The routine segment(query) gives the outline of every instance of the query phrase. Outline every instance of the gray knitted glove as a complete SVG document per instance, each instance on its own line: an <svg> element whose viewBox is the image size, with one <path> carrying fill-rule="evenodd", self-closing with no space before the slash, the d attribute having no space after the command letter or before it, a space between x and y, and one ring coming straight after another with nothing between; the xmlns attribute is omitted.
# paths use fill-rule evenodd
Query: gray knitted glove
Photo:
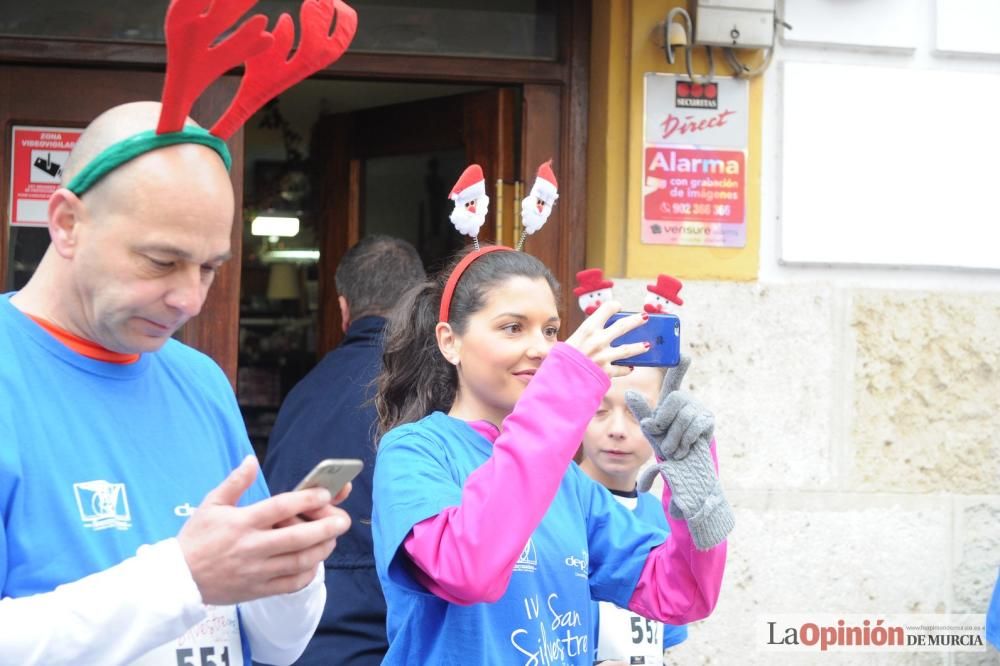
<svg viewBox="0 0 1000 666"><path fill-rule="evenodd" d="M679 365L668 370L663 382L655 411L651 409L642 396L636 391L627 391L625 395L626 404L639 423L660 462L643 473L639 480L639 491L648 491L658 471L663 473L672 492L670 508L671 515L686 520L696 547L700 550L707 550L721 543L734 526L734 517L731 508L722 491L711 457L710 444L714 427L714 416L687 392L678 390L690 363L689 358L683 356Z"/></svg>

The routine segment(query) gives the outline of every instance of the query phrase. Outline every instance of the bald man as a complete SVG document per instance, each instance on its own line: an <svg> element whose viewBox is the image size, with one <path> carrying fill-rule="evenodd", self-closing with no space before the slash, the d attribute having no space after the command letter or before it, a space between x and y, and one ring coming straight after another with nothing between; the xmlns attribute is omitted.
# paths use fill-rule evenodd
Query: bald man
<svg viewBox="0 0 1000 666"><path fill-rule="evenodd" d="M0 644L0 664L146 664L216 666L261 663L286 664L297 659L315 629L326 599L322 564L350 521L326 490L292 492L270 497L258 470L231 387L214 361L170 337L200 311L217 270L229 257L234 198L227 170L228 153L222 143L203 144L188 127L175 145L143 150L100 176L106 148L156 126L160 104L138 103L114 108L96 119L82 135L65 170L64 185L52 195L47 211L51 243L35 274L20 292L0 296Z"/></svg>

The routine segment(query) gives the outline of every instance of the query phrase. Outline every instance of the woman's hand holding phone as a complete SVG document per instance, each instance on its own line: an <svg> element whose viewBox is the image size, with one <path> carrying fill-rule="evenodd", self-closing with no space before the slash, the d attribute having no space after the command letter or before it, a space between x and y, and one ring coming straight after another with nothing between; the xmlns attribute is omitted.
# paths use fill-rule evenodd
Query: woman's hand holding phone
<svg viewBox="0 0 1000 666"><path fill-rule="evenodd" d="M649 319L644 326L628 332L613 342L614 346L638 342L649 342L650 346L645 353L621 361L615 361L616 365L655 367L674 367L680 363L680 320L675 314L649 314ZM610 317L606 326L610 326L619 319L627 317L634 313L619 312Z"/></svg>
<svg viewBox="0 0 1000 666"><path fill-rule="evenodd" d="M645 324L649 317L644 313L636 313L620 319L609 326L604 327L610 317L621 310L621 304L613 301L603 304L581 324L579 328L566 340L566 344L574 347L596 364L611 378L629 374L632 369L624 365L612 364L617 361L625 361L629 358L643 353L649 349L650 344L642 342L623 344L614 348L611 344L617 338Z"/></svg>

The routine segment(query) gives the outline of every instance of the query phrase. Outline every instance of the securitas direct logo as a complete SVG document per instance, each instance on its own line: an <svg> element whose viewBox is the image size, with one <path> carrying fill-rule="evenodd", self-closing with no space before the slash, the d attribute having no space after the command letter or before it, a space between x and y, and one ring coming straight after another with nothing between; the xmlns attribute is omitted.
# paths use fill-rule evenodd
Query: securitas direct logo
<svg viewBox="0 0 1000 666"><path fill-rule="evenodd" d="M676 97L675 106L679 107L713 109L718 109L718 85L714 83L703 84L686 81L677 81L675 89Z"/></svg>

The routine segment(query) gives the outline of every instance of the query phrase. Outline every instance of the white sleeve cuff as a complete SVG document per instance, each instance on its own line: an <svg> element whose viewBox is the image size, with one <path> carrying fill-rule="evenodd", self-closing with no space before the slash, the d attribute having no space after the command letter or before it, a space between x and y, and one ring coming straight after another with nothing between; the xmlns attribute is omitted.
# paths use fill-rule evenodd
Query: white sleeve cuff
<svg viewBox="0 0 1000 666"><path fill-rule="evenodd" d="M203 619L207 613L176 538L141 547L136 555L106 570L60 586L51 592L25 597L0 599L0 625L3 629L0 645L3 663L34 664L127 663L160 645L176 638Z"/></svg>
<svg viewBox="0 0 1000 666"><path fill-rule="evenodd" d="M279 666L290 664L300 657L311 639L321 618L326 603L325 565L321 562L312 581L304 588L293 593L262 598L239 605L241 622L247 633L254 661Z"/></svg>

